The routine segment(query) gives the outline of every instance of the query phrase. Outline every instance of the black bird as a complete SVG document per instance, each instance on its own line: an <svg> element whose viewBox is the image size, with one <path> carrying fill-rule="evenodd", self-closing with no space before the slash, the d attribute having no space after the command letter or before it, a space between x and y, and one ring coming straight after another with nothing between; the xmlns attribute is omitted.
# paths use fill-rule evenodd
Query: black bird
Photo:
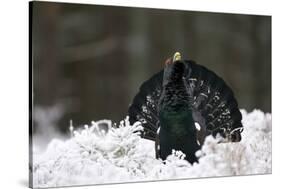
<svg viewBox="0 0 281 189"><path fill-rule="evenodd" d="M179 150L186 154L186 159L191 163L198 162L194 152L200 149L206 136L211 135L215 137L219 134L224 139L223 142L238 142L242 139L240 133L244 130L241 121L242 117L236 100L232 91L223 80L213 72L191 60L182 60L180 53L176 52L174 56L166 61L164 70L159 72L143 83L128 110L129 118L131 123L138 121L142 123L144 130L141 137L155 141L155 145L156 157L164 159L171 154L172 149Z"/></svg>

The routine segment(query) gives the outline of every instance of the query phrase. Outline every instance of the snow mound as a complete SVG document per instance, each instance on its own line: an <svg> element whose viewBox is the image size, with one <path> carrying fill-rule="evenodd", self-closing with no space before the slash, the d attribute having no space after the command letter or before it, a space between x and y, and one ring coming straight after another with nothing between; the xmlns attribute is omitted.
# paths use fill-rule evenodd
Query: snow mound
<svg viewBox="0 0 281 189"><path fill-rule="evenodd" d="M82 129L73 131L71 127L72 137L65 141L54 139L50 142L45 152L33 155L33 187L52 187L76 185L83 185L143 181L173 179L239 175L260 174L271 173L271 114L265 113L257 109L248 114L245 110L241 110L243 118L242 122L244 126L244 130L242 134L242 141L238 143L222 143L218 144L216 139L210 136L206 138L205 142L201 150L195 154L200 157L199 162L192 165L188 162L184 160L185 154L179 151L173 151L171 155L164 161L155 158L154 142L140 138L139 134L142 129L141 123L137 122L131 126L127 118L121 122L118 128L111 125L111 121L106 121L92 122L91 126L86 126ZM104 125L108 124L108 130L101 129L100 124Z"/></svg>

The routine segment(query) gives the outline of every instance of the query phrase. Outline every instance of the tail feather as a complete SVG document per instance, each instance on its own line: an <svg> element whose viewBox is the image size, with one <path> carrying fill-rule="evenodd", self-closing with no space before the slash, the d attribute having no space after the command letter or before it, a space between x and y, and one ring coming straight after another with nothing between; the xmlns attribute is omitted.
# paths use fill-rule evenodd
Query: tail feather
<svg viewBox="0 0 281 189"><path fill-rule="evenodd" d="M163 71L160 71L160 72L156 74L148 80L142 84L138 93L134 98L132 103L129 108L129 120L132 124L136 121L141 121L144 128L144 130L142 133L142 137L148 139L156 141L156 133L159 126L158 124L159 120L158 116L158 112L157 108L162 89L162 85Z"/></svg>

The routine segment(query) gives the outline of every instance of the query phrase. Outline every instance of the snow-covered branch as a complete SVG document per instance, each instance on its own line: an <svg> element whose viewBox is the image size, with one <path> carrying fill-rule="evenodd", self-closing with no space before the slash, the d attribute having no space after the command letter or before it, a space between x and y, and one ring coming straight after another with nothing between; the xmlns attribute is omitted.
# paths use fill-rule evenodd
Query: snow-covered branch
<svg viewBox="0 0 281 189"><path fill-rule="evenodd" d="M117 127L112 126L111 121L102 121L94 122L90 125L78 130L71 130L73 136L65 141L54 139L50 142L45 152L40 154L34 154L33 161L33 177L34 187L47 187L109 183L156 180L161 179L190 178L219 176L242 175L271 173L271 114L266 114L258 110L248 113L244 110L241 110L243 117L244 132L242 134L242 141L238 143L217 143L216 139L210 136L206 138L205 142L201 150L195 154L199 157L199 162L192 165L183 159L185 155L179 151L173 151L171 155L164 161L160 159L155 159L154 147L154 143L148 140L142 139L138 133L143 129L139 121L131 126L127 118ZM107 131L101 129L100 125L107 125Z"/></svg>

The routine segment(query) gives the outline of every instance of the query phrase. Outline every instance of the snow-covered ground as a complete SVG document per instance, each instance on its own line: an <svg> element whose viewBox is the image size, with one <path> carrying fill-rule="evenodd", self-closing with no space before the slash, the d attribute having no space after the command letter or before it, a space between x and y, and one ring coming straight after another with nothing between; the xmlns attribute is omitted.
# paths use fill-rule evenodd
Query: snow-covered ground
<svg viewBox="0 0 281 189"><path fill-rule="evenodd" d="M242 110L244 130L242 134L242 141L238 143L223 143L217 144L216 140L212 137L207 137L202 149L196 153L200 158L198 164L190 164L184 160L184 154L178 151L171 154L164 163L161 159L155 159L154 142L140 138L138 132L143 128L136 122L132 127L127 120L121 122L119 128L111 127L107 134L97 126L104 121L96 122L92 122L92 125L76 131L72 131L72 137L66 140L53 139L48 145L47 149L43 152L34 153L33 158L33 187L48 187L78 185L127 182L174 179L238 175L261 174L271 173L271 114L266 114L258 110L248 113L244 110Z"/></svg>

